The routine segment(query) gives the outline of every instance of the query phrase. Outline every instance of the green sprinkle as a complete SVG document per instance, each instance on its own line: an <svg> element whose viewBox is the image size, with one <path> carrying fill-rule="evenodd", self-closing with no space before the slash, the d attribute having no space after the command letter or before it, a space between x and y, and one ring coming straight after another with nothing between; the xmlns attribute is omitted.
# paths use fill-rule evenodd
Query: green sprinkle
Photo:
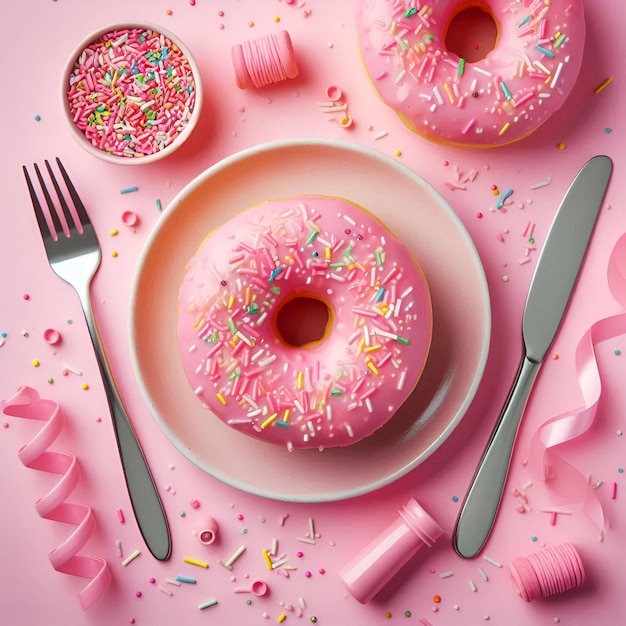
<svg viewBox="0 0 626 626"><path fill-rule="evenodd" d="M464 72L465 64L466 60L462 58L459 60L458 75L458 76L462 76Z"/></svg>
<svg viewBox="0 0 626 626"><path fill-rule="evenodd" d="M251 599L247 599L246 602L246 603L248 606L252 605L252 601Z"/></svg>
<svg viewBox="0 0 626 626"><path fill-rule="evenodd" d="M340 269L344 267L345 265L346 264L342 263L336 262L338 263L331 263L329 266L330 268L335 269Z"/></svg>
<svg viewBox="0 0 626 626"><path fill-rule="evenodd" d="M268 290L277 295L279 295L281 292L280 287L274 286L273 286Z"/></svg>
<svg viewBox="0 0 626 626"><path fill-rule="evenodd" d="M318 232L314 230L312 230L308 238L305 243L307 244L311 244L315 239L318 235Z"/></svg>
<svg viewBox="0 0 626 626"><path fill-rule="evenodd" d="M218 602L215 598L205 602L198 605L198 609L200 610L214 606L218 604Z"/></svg>
<svg viewBox="0 0 626 626"><path fill-rule="evenodd" d="M258 313L259 309L258 305L255 303L253 303L248 306L247 311L250 314L254 314Z"/></svg>
<svg viewBox="0 0 626 626"><path fill-rule="evenodd" d="M375 254L376 262L378 267L382 266L382 255L380 249L376 249Z"/></svg>
<svg viewBox="0 0 626 626"><path fill-rule="evenodd" d="M333 396L342 396L343 394L344 393L340 390L332 390L330 395Z"/></svg>
<svg viewBox="0 0 626 626"><path fill-rule="evenodd" d="M405 11L404 16L405 18L409 18L416 14L417 13L417 9L415 7L411 7Z"/></svg>
<svg viewBox="0 0 626 626"><path fill-rule="evenodd" d="M407 612L406 610L404 614L406 618L411 617L412 614L411 611L407 610Z"/></svg>
<svg viewBox="0 0 626 626"><path fill-rule="evenodd" d="M237 328L232 318L228 318L228 320L227 320L230 331L234 334L237 332Z"/></svg>
<svg viewBox="0 0 626 626"><path fill-rule="evenodd" d="M347 247L343 253L344 256L349 257L350 257L352 250L352 246Z"/></svg>
<svg viewBox="0 0 626 626"><path fill-rule="evenodd" d="M403 344L408 345L410 344L410 340L406 338L401 337L397 337L396 340L398 342Z"/></svg>

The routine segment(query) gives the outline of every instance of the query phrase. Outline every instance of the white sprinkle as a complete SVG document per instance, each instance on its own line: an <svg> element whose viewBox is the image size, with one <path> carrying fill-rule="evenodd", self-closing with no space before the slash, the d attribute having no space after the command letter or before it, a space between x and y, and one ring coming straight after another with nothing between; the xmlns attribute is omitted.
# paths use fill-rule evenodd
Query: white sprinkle
<svg viewBox="0 0 626 626"><path fill-rule="evenodd" d="M169 596L173 596L173 592L170 590L169 590L161 585L159 585L159 590Z"/></svg>
<svg viewBox="0 0 626 626"><path fill-rule="evenodd" d="M307 607L305 600L301 597L299 597L298 600L298 602L302 609L306 609Z"/></svg>
<svg viewBox="0 0 626 626"><path fill-rule="evenodd" d="M83 375L82 371L76 369L69 365L65 364L64 363L63 368L64 369L78 376L82 376Z"/></svg>
<svg viewBox="0 0 626 626"><path fill-rule="evenodd" d="M224 567L226 567L226 569L232 569L232 566L235 561L241 556L246 549L246 545L241 545L237 550L227 561L223 563Z"/></svg>
<svg viewBox="0 0 626 626"><path fill-rule="evenodd" d="M493 75L489 72L481 68L476 66L472 66L472 69L477 72L486 76L491 76Z"/></svg>
<svg viewBox="0 0 626 626"><path fill-rule="evenodd" d="M352 225L356 225L356 222L350 217L344 214L342 214L343 219Z"/></svg>
<svg viewBox="0 0 626 626"><path fill-rule="evenodd" d="M115 541L117 555L118 557L122 557L122 547L120 539Z"/></svg>
<svg viewBox="0 0 626 626"><path fill-rule="evenodd" d="M122 560L122 566L126 567L127 565L141 554L140 550L135 550L132 554L127 557L123 562Z"/></svg>
<svg viewBox="0 0 626 626"><path fill-rule="evenodd" d="M492 565L496 567L501 568L502 566L502 564L495 560L487 556L483 556L483 559Z"/></svg>
<svg viewBox="0 0 626 626"><path fill-rule="evenodd" d="M439 577L442 579L454 576L452 571L448 571L440 574Z"/></svg>
<svg viewBox="0 0 626 626"><path fill-rule="evenodd" d="M472 592L476 592L477 590L477 588L473 581L471 579L467 581Z"/></svg>
<svg viewBox="0 0 626 626"><path fill-rule="evenodd" d="M383 138L387 136L388 134L389 133L385 130L381 131L374 136L374 140L378 140Z"/></svg>
<svg viewBox="0 0 626 626"><path fill-rule="evenodd" d="M168 578L165 581L166 583L180 587L182 583L181 582L174 579Z"/></svg>
<svg viewBox="0 0 626 626"><path fill-rule="evenodd" d="M480 567L478 567L478 571L480 575L483 579L484 581L488 581L489 580L487 575L485 571Z"/></svg>
<svg viewBox="0 0 626 626"><path fill-rule="evenodd" d="M314 522L312 518L309 518L308 521L309 533L309 537L313 539L315 539L315 535Z"/></svg>
<svg viewBox="0 0 626 626"><path fill-rule="evenodd" d="M297 541L310 544L315 545L316 543L315 539L312 539L308 537L296 537L296 539Z"/></svg>
<svg viewBox="0 0 626 626"><path fill-rule="evenodd" d="M530 190L535 190L548 185L552 182L552 177L547 177L545 181L541 181L530 186Z"/></svg>
<svg viewBox="0 0 626 626"><path fill-rule="evenodd" d="M557 69L550 83L550 88L554 88L556 85L560 76L561 72L563 68L563 62L559 62Z"/></svg>

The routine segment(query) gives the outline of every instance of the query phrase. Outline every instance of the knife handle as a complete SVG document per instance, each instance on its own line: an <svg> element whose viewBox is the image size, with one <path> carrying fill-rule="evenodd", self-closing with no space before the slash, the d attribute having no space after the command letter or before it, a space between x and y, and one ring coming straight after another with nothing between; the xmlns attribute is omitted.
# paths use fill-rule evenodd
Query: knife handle
<svg viewBox="0 0 626 626"><path fill-rule="evenodd" d="M540 365L524 356L506 402L481 459L460 511L456 526L454 538L454 548L458 555L464 558L472 558L480 552L487 540L493 526L502 496L508 472L514 444L521 417Z"/></svg>

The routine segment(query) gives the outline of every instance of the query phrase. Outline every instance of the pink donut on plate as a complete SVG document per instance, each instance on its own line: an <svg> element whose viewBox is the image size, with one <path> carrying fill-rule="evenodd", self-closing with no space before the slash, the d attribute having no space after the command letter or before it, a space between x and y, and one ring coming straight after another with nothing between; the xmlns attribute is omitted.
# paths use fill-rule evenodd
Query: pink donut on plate
<svg viewBox="0 0 626 626"><path fill-rule="evenodd" d="M432 338L432 309L429 289L421 268L405 245L387 230L371 213L347 200L324 196L304 196L282 200L270 201L243 212L206 236L194 257L189 261L179 295L178 342L184 372L199 400L221 421L245 434L292 449L348 446L368 436L388 421L415 388L424 367Z"/></svg>
<svg viewBox="0 0 626 626"><path fill-rule="evenodd" d="M478 2L465 2L461 0L358 0L357 29L363 63L380 98L396 111L409 128L435 142L475 148L497 147L520 140L533 132L559 109L572 90L581 68L585 45L585 24L582 0L482 0Z"/></svg>

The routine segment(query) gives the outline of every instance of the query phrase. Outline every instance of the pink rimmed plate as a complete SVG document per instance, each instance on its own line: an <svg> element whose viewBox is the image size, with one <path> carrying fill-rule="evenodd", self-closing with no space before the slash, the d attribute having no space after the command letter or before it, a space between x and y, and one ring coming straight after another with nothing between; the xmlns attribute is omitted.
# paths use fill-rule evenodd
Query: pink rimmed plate
<svg viewBox="0 0 626 626"><path fill-rule="evenodd" d="M472 240L454 212L430 185L412 171L381 153L354 144L306 138L271 142L242 151L214 165L190 183L174 199L147 240L135 278L131 307L131 349L133 364L144 399L164 433L179 450L207 473L238 489L269 498L298 502L334 501L366 493L393 482L424 461L445 441L464 415L478 387L487 359L491 324L488 288L482 266ZM354 201L374 213L409 246L423 268L431 290L434 316L433 344L424 372L416 389L393 419L367 439L346 448L289 451L254 439L230 429L203 407L186 381L179 359L176 335L177 297L187 264L207 233L240 211L264 201L300 194L334 195Z"/></svg>

